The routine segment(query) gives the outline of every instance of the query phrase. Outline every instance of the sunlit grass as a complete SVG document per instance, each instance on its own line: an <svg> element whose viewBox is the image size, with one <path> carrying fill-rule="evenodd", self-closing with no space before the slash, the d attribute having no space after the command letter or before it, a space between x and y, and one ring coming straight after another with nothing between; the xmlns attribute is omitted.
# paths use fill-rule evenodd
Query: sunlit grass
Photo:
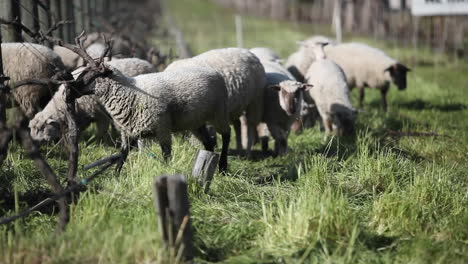
<svg viewBox="0 0 468 264"><path fill-rule="evenodd" d="M383 113L379 107L379 92L369 90L366 95L366 105L359 114L356 139L325 139L317 127L289 137L290 152L284 157L252 161L236 156L229 156L230 167L227 175L216 174L208 194L201 193L193 181L189 180L191 215L195 232L196 262L253 263L468 263L468 195L468 97L466 90L468 83L468 63L454 62L441 55L411 48L399 48L394 45L366 38L354 38L383 48L412 67L407 90L401 92L392 87L389 94L389 113ZM54 232L56 217L49 212L38 212L13 224L0 227L0 263L167 263L171 261L162 241L152 199L151 184L156 176L169 173L190 174L197 147L177 136L173 140L173 157L167 164L160 160L161 152L157 144L151 145L149 151L153 154L132 152L119 177L111 169L97 178L72 206L70 223L65 233L57 236ZM167 4L194 52L199 53L210 49L236 45L234 13L202 0L170 0ZM48 186L17 145L12 145L8 158L0 173L0 213L10 215L15 213L14 192L18 194L18 211L49 195ZM318 33L323 34L329 28L316 25L274 21L243 16L245 47L266 46L277 50L284 58L296 49L296 41ZM115 146L82 141L79 164L83 165L116 152ZM66 163L61 145L51 144L42 148L64 181ZM438 136L391 137L389 131L431 132ZM92 172L79 170L79 178L89 176Z"/></svg>

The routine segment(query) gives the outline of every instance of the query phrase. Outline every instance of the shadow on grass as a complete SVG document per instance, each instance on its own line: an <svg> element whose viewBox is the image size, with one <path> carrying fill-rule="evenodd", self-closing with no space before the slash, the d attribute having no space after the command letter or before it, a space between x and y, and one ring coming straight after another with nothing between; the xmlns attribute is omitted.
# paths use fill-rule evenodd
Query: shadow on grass
<svg viewBox="0 0 468 264"><path fill-rule="evenodd" d="M368 249L380 251L393 248L396 246L395 242L399 239L396 237L389 236L374 234L376 233L361 233L358 239L363 242L363 243Z"/></svg>
<svg viewBox="0 0 468 264"><path fill-rule="evenodd" d="M458 111L468 109L468 105L466 104L459 103L439 104L435 104L419 99L418 99L406 102L397 102L396 101L395 106L406 109L411 110L417 110L434 109L439 111L444 112Z"/></svg>

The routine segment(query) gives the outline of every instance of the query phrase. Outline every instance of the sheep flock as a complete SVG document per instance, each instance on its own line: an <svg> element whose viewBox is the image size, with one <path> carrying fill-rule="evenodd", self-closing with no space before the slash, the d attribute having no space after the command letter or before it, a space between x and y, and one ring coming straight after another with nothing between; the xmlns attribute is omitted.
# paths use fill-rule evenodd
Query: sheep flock
<svg viewBox="0 0 468 264"><path fill-rule="evenodd" d="M161 147L164 159L168 160L171 154L171 140L173 133L191 133L200 141L206 150L214 151L217 138L210 135L210 127L222 136L222 141L219 167L220 173L228 170L228 149L231 135L230 123L234 127L237 152L251 158L251 147L261 140L262 150L266 155L268 148L268 137L275 139L273 156L284 155L288 150L287 138L291 130L297 132L316 123L320 124L325 136L352 137L356 132L355 126L358 110L350 100L350 89L356 87L359 91L359 108L363 108L364 88L375 88L381 92L383 111L388 110L386 96L392 82L400 90L406 89L406 78L409 68L380 50L361 43L338 43L324 36L314 36L298 43L298 50L285 60L268 47L240 48L222 48L208 51L191 58L174 61L162 71L143 59L133 58L124 40L114 40L116 48L109 56L101 61L106 70L87 87L93 94L83 96L76 101L79 129L83 130L92 122L97 122L97 138L102 138L111 124L120 135L120 145L123 158L117 167L121 168L134 142L146 138L155 140ZM59 46L51 49L38 44L20 43L2 43L4 69L7 76L11 76L10 84L26 79L38 79L49 78L64 70L72 71L75 79L92 71L78 54ZM30 121L29 126L32 138L39 143L59 140L66 123L64 86L49 86L38 87L26 86L13 92L13 96ZM91 33L85 44L86 51L93 59L104 53L105 45L96 33Z"/></svg>

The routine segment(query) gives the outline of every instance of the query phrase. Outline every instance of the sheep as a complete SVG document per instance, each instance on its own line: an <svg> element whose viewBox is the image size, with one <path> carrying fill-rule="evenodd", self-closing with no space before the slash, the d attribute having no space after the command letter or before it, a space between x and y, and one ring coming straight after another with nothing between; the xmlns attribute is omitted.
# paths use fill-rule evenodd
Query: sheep
<svg viewBox="0 0 468 264"><path fill-rule="evenodd" d="M307 103L314 103L316 106L322 120L327 137L333 131L336 136L345 136L354 134L354 125L356 117L356 112L351 104L349 94L349 89L346 82L346 77L343 71L336 63L331 60L326 58L322 47L327 43L317 43L313 45L316 60L310 66L306 74L307 83L312 84L314 89L309 90L310 97L306 96Z"/></svg>
<svg viewBox="0 0 468 264"><path fill-rule="evenodd" d="M33 119L29 122L29 126L32 138L37 141L49 141L58 139L61 135L60 128L65 126L66 121L65 110L66 112L65 93L65 86L61 85L58 90L54 95L52 99L43 110L35 115ZM109 126L110 122L109 118L104 109L99 103L97 99L94 95L86 95L76 99L76 109L77 125L82 132L91 122L95 121L97 128L97 138L103 138ZM114 67L127 76L132 77L142 74L150 73L154 72L154 68L149 62L135 58L129 58L125 59L116 59L105 63ZM84 71L84 66L72 72L75 78Z"/></svg>
<svg viewBox="0 0 468 264"><path fill-rule="evenodd" d="M223 49L217 49L206 52L192 58L175 61L168 66L165 71L178 68L206 66L215 70L223 76L228 90L228 103L230 121L234 124L236 135L236 141L238 152L242 150L241 130L239 117L245 113L245 117L247 121L247 132L248 136L246 148L247 157L251 156L251 148L256 132L256 126L260 123L263 113L263 92L266 82L266 78L264 69L258 58L247 49L235 48L225 48Z"/></svg>
<svg viewBox="0 0 468 264"><path fill-rule="evenodd" d="M227 171L227 154L230 136L227 95L226 85L223 76L211 68L198 66L171 70L158 73L146 74L133 77L127 77L112 66L107 66L105 71L101 71L94 80L95 85L89 88L94 94L112 118L114 124L121 134L122 140L121 152L122 156L116 169L120 171L129 151L129 145L127 141L131 142L139 138L155 138L159 143L163 153L163 157L167 161L171 154L171 133L189 130L202 141L206 149L212 151L214 146L210 144L207 134L205 124L210 122L222 136L223 145L218 169L222 172ZM89 74L94 74L91 70L78 77L83 79Z"/></svg>
<svg viewBox="0 0 468 264"><path fill-rule="evenodd" d="M81 58L79 55L72 51L66 48L56 45L53 47L53 51L59 55L66 68L71 71L75 70L78 66L78 63Z"/></svg>
<svg viewBox="0 0 468 264"><path fill-rule="evenodd" d="M276 61L272 61L269 57L262 56L262 50L260 50L260 56L257 54L258 50L251 50L257 57L262 58L261 62L265 70L267 83L264 93L264 108L262 121L267 125L261 124L257 127L257 131L262 141L262 151L266 153L268 146L268 136L270 132L275 140L275 155L282 155L286 153L287 149L287 138L292 122L299 117L301 107L303 99L303 92L308 90L313 86L303 83L297 82L293 76L280 64Z"/></svg>
<svg viewBox="0 0 468 264"><path fill-rule="evenodd" d="M280 62L281 60L280 56L275 52L272 50L268 48L262 47L256 47L249 50L261 60L259 61L271 61Z"/></svg>
<svg viewBox="0 0 468 264"><path fill-rule="evenodd" d="M308 48L308 44L312 45L316 43L327 43L335 45L334 41L326 37L322 36L313 36L305 40L298 42L299 46L299 50L290 55L285 65L288 71L299 81L304 82L304 77L309 67L315 59L312 51Z"/></svg>
<svg viewBox="0 0 468 264"><path fill-rule="evenodd" d="M343 70L347 78L347 83L350 88L357 87L359 90L359 106L362 107L364 98L364 91L365 87L376 88L380 90L381 94L381 102L383 110L387 112L387 101L386 96L392 81L400 90L406 89L407 81L406 76L410 69L406 66L392 58L382 51L361 43L346 43L328 47L325 50L327 57L337 63Z"/></svg>
<svg viewBox="0 0 468 264"><path fill-rule="evenodd" d="M57 45L53 47L54 52L56 52L61 58L65 65L68 70L72 70L72 71L79 67L84 66L84 60L77 54L69 49L59 46L58 47ZM98 42L90 44L86 49L86 52L93 58L99 58L105 50L105 48L104 44Z"/></svg>
<svg viewBox="0 0 468 264"><path fill-rule="evenodd" d="M10 85L22 80L31 79L40 79L49 78L66 69L60 57L52 50L42 45L27 43L1 43L2 55L2 59L4 72L6 76L10 77ZM25 85L15 89L12 94L27 118L30 119L46 105L58 87L54 85L50 87L42 85Z"/></svg>
<svg viewBox="0 0 468 264"><path fill-rule="evenodd" d="M85 40L82 46L87 49L89 47L93 44L100 44L105 45L105 40L102 36L108 39L112 40L112 57L121 58L129 57L133 57L133 46L131 42L127 39L125 39L121 36L108 33L102 33L94 32L87 35Z"/></svg>

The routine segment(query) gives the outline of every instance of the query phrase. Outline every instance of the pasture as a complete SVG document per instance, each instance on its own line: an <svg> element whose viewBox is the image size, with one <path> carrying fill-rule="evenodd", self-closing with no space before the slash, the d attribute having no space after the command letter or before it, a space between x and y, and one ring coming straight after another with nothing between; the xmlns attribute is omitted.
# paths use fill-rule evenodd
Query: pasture
<svg viewBox="0 0 468 264"><path fill-rule="evenodd" d="M209 194L200 193L196 184L189 178L192 223L195 229L196 263L468 263L468 62L454 60L423 48L397 47L391 43L358 36L345 36L345 41L362 41L383 49L411 67L407 90L400 92L393 86L388 94L389 110L386 114L380 108L378 91L367 91L365 105L359 113L356 138L324 138L317 125L301 134L289 136L290 151L285 156L248 159L233 155L229 156L229 172L225 175L216 173ZM168 164L162 163L160 145L152 144L147 152L132 151L119 177L111 169L89 184L88 189L71 206L71 220L65 232L59 235L54 232L56 218L51 207L10 224L0 226L0 263L171 263L175 258L164 247L154 209L151 186L155 176L170 173L182 173L189 176L198 146L194 146L177 135L174 139L172 158ZM216 48L236 45L234 14L208 1L179 0L166 2L169 10L195 54ZM51 194L42 177L17 144L12 144L8 158L0 172L0 215L11 215L38 202ZM328 28L306 24L296 24L243 16L244 47L267 46L277 51L284 58L297 49L296 42L315 34L327 34ZM93 142L92 127L84 136L91 139L80 142L80 166L117 152L110 144ZM67 164L61 145L51 143L41 147L55 170L65 175ZM79 170L78 177L85 178L94 171ZM168 50L173 43L154 39ZM357 91L352 91L353 102L357 102ZM260 153L260 145L255 145L255 152ZM232 136L231 151L236 147Z"/></svg>

